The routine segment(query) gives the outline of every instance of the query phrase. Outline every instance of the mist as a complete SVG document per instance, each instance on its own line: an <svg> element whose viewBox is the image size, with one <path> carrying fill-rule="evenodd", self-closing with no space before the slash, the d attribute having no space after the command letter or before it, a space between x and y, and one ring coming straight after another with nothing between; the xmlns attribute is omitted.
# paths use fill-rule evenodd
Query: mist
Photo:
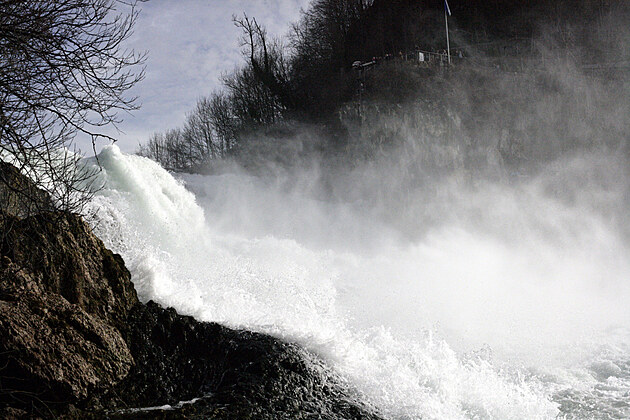
<svg viewBox="0 0 630 420"><path fill-rule="evenodd" d="M339 280L335 287L345 292L337 297L348 318L361 327L386 325L408 336L434 329L459 351L471 351L488 346L504 358L521 357L536 364L543 358L567 362L567 350L578 344L581 351L587 346L598 346L608 331L628 326L630 316L626 303L630 297L627 224L627 166L624 159L594 151L555 160L536 171L528 170L527 176L485 179L477 176L473 183L456 171L440 176L428 176L424 184L414 186L404 180L390 155L385 163L368 162L342 175L335 173L333 186L327 181L332 170L312 161L308 169L267 176L252 175L234 168L228 173L212 176L187 175L179 177L194 194L214 229L224 235L236 234L254 241L269 238L291 241L332 258L326 263ZM406 153L399 160L411 159Z"/></svg>

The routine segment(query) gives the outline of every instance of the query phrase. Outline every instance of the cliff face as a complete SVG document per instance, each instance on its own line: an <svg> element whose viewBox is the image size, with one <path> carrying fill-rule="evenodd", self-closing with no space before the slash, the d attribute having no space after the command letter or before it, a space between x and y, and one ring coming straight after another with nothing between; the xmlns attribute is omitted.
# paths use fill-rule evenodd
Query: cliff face
<svg viewBox="0 0 630 420"><path fill-rule="evenodd" d="M0 404L21 407L36 404L42 409L83 401L109 388L127 375L133 365L132 355L120 331L124 329L128 312L139 302L121 257L107 250L78 216L57 212L46 194L9 164L0 163Z"/></svg>
<svg viewBox="0 0 630 420"><path fill-rule="evenodd" d="M81 401L108 388L126 376L133 364L133 358L121 334L128 312L138 301L128 272L122 263L122 259L108 251L90 231L88 226L76 216L52 213L20 219L3 217L3 239L0 249L0 351L5 367L0 373L3 389L0 393L0 401L10 404L13 399L19 401L25 393L51 404Z"/></svg>
<svg viewBox="0 0 630 420"><path fill-rule="evenodd" d="M5 232L0 252L6 263L13 266L5 268L8 274L16 270L29 279L29 283L38 288L38 294L51 294L58 295L91 316L102 320L119 329L123 327L129 311L138 301L135 290L130 280L131 276L120 256L106 249L101 241L93 235L90 228L79 216L54 212L36 215L23 219L6 217L4 220Z"/></svg>
<svg viewBox="0 0 630 420"><path fill-rule="evenodd" d="M0 184L0 197L3 201L0 212L0 418L62 417L67 418L271 418L375 418L351 402L348 392L319 360L298 347L261 334L232 330L216 324L201 323L151 302L146 305L139 302L128 272L120 256L109 252L80 217L52 211L38 203L34 207L15 196L15 191ZM8 174L28 189L30 184L9 167L1 165L0 177ZM142 407L161 406L175 403L172 409L135 410ZM194 404L176 405L180 401L194 400Z"/></svg>
<svg viewBox="0 0 630 420"><path fill-rule="evenodd" d="M0 375L2 382L1 399L8 404L24 402L24 394L50 404L81 401L93 393L101 391L120 380L128 373L133 361L130 351L118 331L99 318L91 316L57 294L40 293L36 286L27 292L7 297L7 288L3 287L3 299L0 303L0 335L2 339L3 369ZM15 276L29 288L34 284L26 276ZM8 277L3 273L3 284Z"/></svg>
<svg viewBox="0 0 630 420"><path fill-rule="evenodd" d="M53 206L52 202L45 192L38 189L35 184L21 174L17 168L7 163L0 160L0 211L5 215L9 215L22 218L38 212L51 210Z"/></svg>

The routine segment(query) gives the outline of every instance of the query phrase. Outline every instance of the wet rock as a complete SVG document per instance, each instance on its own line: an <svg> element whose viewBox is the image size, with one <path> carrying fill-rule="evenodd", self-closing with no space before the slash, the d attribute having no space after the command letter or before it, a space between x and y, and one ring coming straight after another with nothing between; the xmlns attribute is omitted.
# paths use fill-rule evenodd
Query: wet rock
<svg viewBox="0 0 630 420"><path fill-rule="evenodd" d="M179 315L172 309L164 309L152 302L135 307L129 319L128 341L136 364L126 379L113 389L111 404L119 409L125 407L153 407L203 397L196 403L169 410L118 411L113 418L292 418L368 419L377 418L351 401L350 393L320 360L297 346L263 334L234 330L212 323L201 323L189 317Z"/></svg>

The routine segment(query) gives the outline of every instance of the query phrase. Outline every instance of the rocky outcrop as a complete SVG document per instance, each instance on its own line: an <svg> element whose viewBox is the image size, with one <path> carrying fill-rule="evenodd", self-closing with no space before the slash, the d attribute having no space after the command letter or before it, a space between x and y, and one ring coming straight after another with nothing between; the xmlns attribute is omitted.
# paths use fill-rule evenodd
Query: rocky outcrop
<svg viewBox="0 0 630 420"><path fill-rule="evenodd" d="M79 403L110 388L128 374L133 364L132 355L120 331L125 328L127 314L138 302L129 274L122 263L122 259L109 251L90 231L88 226L77 216L59 213L44 213L22 219L6 215L0 218L3 234L0 250L0 352L0 403L20 406L22 401L34 400L42 407Z"/></svg>
<svg viewBox="0 0 630 420"><path fill-rule="evenodd" d="M12 165L0 160L0 210L3 214L23 218L44 211L52 210L54 206L49 196L43 191L37 188L34 182L22 175L18 169Z"/></svg>
<svg viewBox="0 0 630 420"><path fill-rule="evenodd" d="M100 318L91 316L78 306L70 303L60 295L52 293L39 293L33 290L11 296L7 296L7 288L2 288L3 295L0 301L0 335L2 342L0 349L6 359L1 373L3 400L10 403L12 399L20 400L24 398L21 394L28 393L41 400L52 404L83 401L93 393L105 390L125 377L133 364L133 358L124 340L116 329ZM18 274L10 280L19 278L27 284L34 284L26 276ZM2 283L6 284L7 276L5 270ZM7 270L14 270L11 264Z"/></svg>
<svg viewBox="0 0 630 420"><path fill-rule="evenodd" d="M136 292L130 280L130 273L125 267L122 258L108 250L99 239L94 236L89 226L78 216L59 212L48 212L22 219L6 216L1 219L4 233L0 247L0 255L29 280L28 287L37 287L37 292L57 294L89 314L99 318L120 329L124 326L130 309L138 303ZM19 283L12 286L6 285L1 287L17 287Z"/></svg>
<svg viewBox="0 0 630 420"><path fill-rule="evenodd" d="M320 360L294 344L286 343L266 335L245 331L234 330L212 323L201 323L189 317L179 315L172 309L164 309L152 302L135 308L130 317L129 342L136 364L127 378L112 390L110 406L116 406L119 410L109 414L115 418L156 418L158 412L163 418L292 419L318 418L331 419L364 419L377 418L352 402L347 390L343 388L338 380ZM143 412L120 410L124 406L139 407L159 406L167 402L189 401L200 397L196 404L184 405L175 410L152 410Z"/></svg>
<svg viewBox="0 0 630 420"><path fill-rule="evenodd" d="M0 418L134 419L139 418L244 418L307 418L354 419L375 417L353 402L350 393L320 360L299 347L262 334L235 330L211 323L201 323L151 302L145 305L139 302L122 258L108 250L79 216L48 210L34 214L11 195L11 189L4 189L5 198L14 204L0 208Z"/></svg>

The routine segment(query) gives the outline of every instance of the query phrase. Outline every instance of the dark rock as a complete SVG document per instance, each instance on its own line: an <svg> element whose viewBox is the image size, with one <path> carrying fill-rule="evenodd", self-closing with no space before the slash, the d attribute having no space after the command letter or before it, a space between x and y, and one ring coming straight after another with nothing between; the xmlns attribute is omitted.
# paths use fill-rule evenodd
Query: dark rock
<svg viewBox="0 0 630 420"><path fill-rule="evenodd" d="M22 409L34 403L41 410L76 403L82 404L95 395L99 395L126 376L133 364L133 359L119 329L124 327L128 311L138 302L130 277L120 257L113 254L92 234L89 228L79 217L62 213L42 213L21 219L4 214L0 221L3 234L0 246L0 367L0 404L9 404Z"/></svg>
<svg viewBox="0 0 630 420"><path fill-rule="evenodd" d="M51 404L82 401L94 393L102 392L126 376L133 363L130 351L118 331L99 318L89 315L78 306L70 303L58 294L50 293L36 293L31 291L21 294L16 300L0 300L0 331L3 368L0 374L2 385L0 401L10 402L21 399L21 394L27 393ZM1 277L7 278L5 270Z"/></svg>
<svg viewBox="0 0 630 420"><path fill-rule="evenodd" d="M61 407L65 410L69 403L86 404L126 376L133 364L133 359L120 330L124 329L128 311L139 302L121 257L109 251L79 216L55 211L49 196L11 165L0 161L0 408L27 409L31 417L35 411L46 417Z"/></svg>
<svg viewBox="0 0 630 420"><path fill-rule="evenodd" d="M136 363L128 377L112 390L110 404L119 407L152 407L203 397L199 402L173 410L137 412L124 411L112 414L113 418L292 418L319 418L342 419L377 418L353 403L348 391L320 360L297 346L263 334L234 330L212 323L201 323L189 317L179 315L172 309L164 309L152 302L134 308L129 319L128 341ZM155 417L158 411L162 417Z"/></svg>
<svg viewBox="0 0 630 420"><path fill-rule="evenodd" d="M0 408L0 418L7 420L37 420L42 419L39 417L35 417L31 415L26 411L10 407L6 407L4 408Z"/></svg>
<svg viewBox="0 0 630 420"><path fill-rule="evenodd" d="M48 194L37 188L34 182L22 175L16 167L0 160L0 212L14 217L23 218L44 211L51 211L54 207L52 202Z"/></svg>

